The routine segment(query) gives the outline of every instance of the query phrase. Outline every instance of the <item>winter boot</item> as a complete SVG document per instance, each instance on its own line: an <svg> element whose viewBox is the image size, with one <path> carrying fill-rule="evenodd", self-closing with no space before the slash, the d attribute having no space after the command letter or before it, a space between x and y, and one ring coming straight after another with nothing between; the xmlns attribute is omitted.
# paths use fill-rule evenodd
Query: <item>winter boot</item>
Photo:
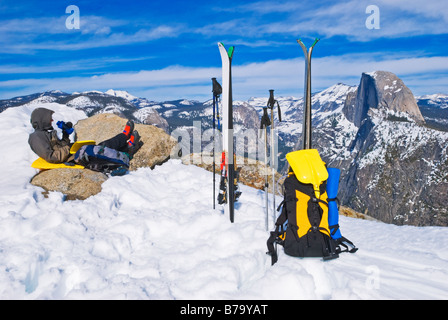
<svg viewBox="0 0 448 320"><path fill-rule="evenodd" d="M143 144L142 140L141 142L140 140L140 136L137 130L135 130L130 137L129 141L128 142L128 146L129 154L132 156L138 151Z"/></svg>
<svg viewBox="0 0 448 320"><path fill-rule="evenodd" d="M132 120L128 120L124 129L123 132L127 137L129 139L130 139L134 129L134 122Z"/></svg>

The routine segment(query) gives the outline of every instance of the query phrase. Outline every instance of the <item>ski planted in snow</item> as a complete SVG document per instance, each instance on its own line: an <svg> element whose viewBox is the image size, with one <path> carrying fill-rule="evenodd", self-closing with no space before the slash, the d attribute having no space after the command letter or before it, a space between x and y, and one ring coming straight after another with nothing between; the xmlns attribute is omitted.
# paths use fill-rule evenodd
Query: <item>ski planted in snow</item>
<svg viewBox="0 0 448 320"><path fill-rule="evenodd" d="M221 163L221 176L220 191L218 197L218 204L225 204L225 208L229 215L230 221L234 223L234 204L240 195L237 184L238 178L238 172L235 168L235 157L233 141L233 111L231 66L234 49L232 45L227 51L222 43L218 43L220 53L222 62L222 96L221 100L222 106L222 135L223 147Z"/></svg>
<svg viewBox="0 0 448 320"><path fill-rule="evenodd" d="M314 42L308 50L301 40L302 39L298 39L297 41L301 47L305 56L305 71L304 100L305 104L304 107L304 111L302 135L302 149L311 149L311 133L312 129L311 118L311 57L313 49L319 40L317 37Z"/></svg>

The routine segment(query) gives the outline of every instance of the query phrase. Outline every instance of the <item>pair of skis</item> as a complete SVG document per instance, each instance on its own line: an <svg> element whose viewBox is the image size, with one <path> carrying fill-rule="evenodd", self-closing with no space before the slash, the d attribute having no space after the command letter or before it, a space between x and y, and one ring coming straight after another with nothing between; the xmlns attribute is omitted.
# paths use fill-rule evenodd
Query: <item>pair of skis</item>
<svg viewBox="0 0 448 320"><path fill-rule="evenodd" d="M235 156L233 142L233 111L232 82L231 67L234 50L233 45L227 50L222 43L218 43L219 50L222 62L222 87L217 83L216 78L212 78L214 99L213 100L213 128L215 131L215 106L221 93L222 97L221 101L222 107L222 134L223 148L221 158L221 176L220 189L218 197L218 204L225 204L225 213L229 215L230 221L234 223L234 205L241 193L239 192L237 183L238 173L235 169ZM215 166L215 148L213 148L213 171L214 181L213 186L214 190L213 195L213 206L215 209L215 176L214 172Z"/></svg>
<svg viewBox="0 0 448 320"><path fill-rule="evenodd" d="M218 204L225 204L225 209L228 213L232 224L234 221L234 204L242 193L238 191L238 171L234 169L236 160L233 143L233 108L232 85L232 77L231 68L234 50L232 45L227 51L223 43L218 43L219 50L222 62L222 76L223 86L221 87L215 78L212 78L213 94L213 135L215 138L215 110L219 100L219 97L222 93L222 105L223 109L222 116L222 125L223 149L221 157L221 176L220 189L218 199ZM271 130L271 153L273 194L274 198L273 205L275 213L275 169L274 122L273 110L277 103L279 121L281 121L281 114L280 107L274 96L274 90L269 90L270 96L265 111L266 117L262 117L262 129L265 128L265 161L267 164L267 126L272 125ZM266 172L266 182L265 186L266 196L266 228L268 231L268 193L267 170ZM215 175L213 175L213 208L215 208ZM213 173L215 168L215 144L213 147ZM271 115L272 123L267 115L268 107L271 111ZM218 113L218 128L219 126L219 111ZM263 124L263 119L268 122Z"/></svg>

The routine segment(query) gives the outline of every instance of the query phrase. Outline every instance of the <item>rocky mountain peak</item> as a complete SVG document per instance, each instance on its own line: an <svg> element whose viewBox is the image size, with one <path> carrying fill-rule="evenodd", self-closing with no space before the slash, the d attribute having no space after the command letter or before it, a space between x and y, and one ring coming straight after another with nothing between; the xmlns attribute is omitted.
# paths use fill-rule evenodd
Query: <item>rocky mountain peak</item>
<svg viewBox="0 0 448 320"><path fill-rule="evenodd" d="M401 79L391 72L383 71L374 71L376 72L363 73L356 94L356 98L353 97L347 101L344 112L349 119L351 118L356 126L360 127L363 121L367 118L369 111L374 109L381 110L388 112L390 111L395 112L404 113L418 123L424 123L425 121L421 113L414 96L409 88L405 85Z"/></svg>

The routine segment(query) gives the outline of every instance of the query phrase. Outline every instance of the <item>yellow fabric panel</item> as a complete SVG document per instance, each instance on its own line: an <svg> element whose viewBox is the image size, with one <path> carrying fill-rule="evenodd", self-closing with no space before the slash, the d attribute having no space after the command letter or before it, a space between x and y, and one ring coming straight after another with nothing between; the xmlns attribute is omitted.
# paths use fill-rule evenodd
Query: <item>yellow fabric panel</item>
<svg viewBox="0 0 448 320"><path fill-rule="evenodd" d="M296 207L296 217L297 225L300 226L298 230L297 231L299 238L306 234L311 226L310 222L309 222L307 210L308 206L308 202L311 198L309 196L297 190L296 191L296 197L298 201L297 200Z"/></svg>
<svg viewBox="0 0 448 320"><path fill-rule="evenodd" d="M97 143L93 140L85 140L83 141L78 141L73 144L70 150L70 154L75 154L82 146L87 145L94 145Z"/></svg>
<svg viewBox="0 0 448 320"><path fill-rule="evenodd" d="M39 158L33 162L31 166L34 168L43 170L54 169L62 168L77 169L84 169L84 167L80 165L77 165L69 166L63 163L50 163L43 159L43 158Z"/></svg>
<svg viewBox="0 0 448 320"><path fill-rule="evenodd" d="M300 226L297 232L299 238L307 234L310 228L312 227L309 221L308 214L308 206L310 198L309 196L297 190L296 191L296 197L298 200L296 206L296 217L297 225ZM320 232L324 233L330 236L330 233L328 221L328 206L323 203L319 202L319 205L323 211L321 221L319 225L321 229ZM320 197L322 201L328 202L326 192Z"/></svg>
<svg viewBox="0 0 448 320"><path fill-rule="evenodd" d="M317 198L320 198L320 194L319 187L323 181L328 180L328 172L325 166L325 164L321 159L317 149L306 149L287 153L286 158L294 173L299 181L305 184L313 184L315 194Z"/></svg>

